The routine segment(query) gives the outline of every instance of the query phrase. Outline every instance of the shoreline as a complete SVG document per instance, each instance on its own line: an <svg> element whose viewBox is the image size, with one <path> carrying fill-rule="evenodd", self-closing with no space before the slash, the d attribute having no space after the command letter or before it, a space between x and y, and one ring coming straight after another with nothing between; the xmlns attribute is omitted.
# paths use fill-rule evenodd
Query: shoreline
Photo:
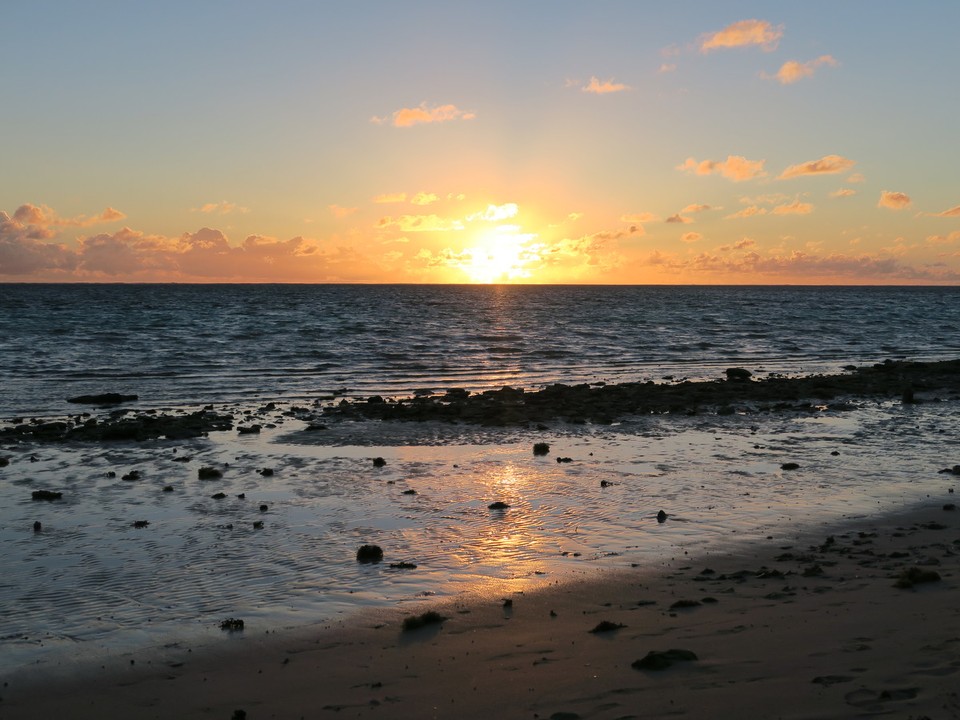
<svg viewBox="0 0 960 720"><path fill-rule="evenodd" d="M833 528L788 533L706 561L680 555L661 567L611 571L510 597L470 596L425 605L450 619L409 633L400 629L409 609L367 610L326 626L263 634L251 627L217 647L169 649L162 657L124 655L74 678L48 679L39 674L11 675L3 687L0 711L4 718L232 718L241 709L247 718L347 717L372 718L601 718L689 716L696 717L851 717L890 712L931 717L960 716L960 699L954 689L960 666L960 613L954 600L960 585L960 512L952 510L954 477L946 476L943 494L918 506L875 517L849 518ZM651 650L688 649L698 657L657 672L630 667ZM941 578L905 589L892 586L901 574L917 565ZM594 634L588 632L604 620L624 627ZM691 607L672 607L676 601L689 601Z"/></svg>

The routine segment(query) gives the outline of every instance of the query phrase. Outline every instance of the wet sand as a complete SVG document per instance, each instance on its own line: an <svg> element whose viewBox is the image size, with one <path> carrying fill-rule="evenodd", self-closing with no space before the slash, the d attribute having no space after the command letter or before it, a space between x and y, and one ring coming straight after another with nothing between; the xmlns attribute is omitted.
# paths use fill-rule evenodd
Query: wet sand
<svg viewBox="0 0 960 720"><path fill-rule="evenodd" d="M300 629L294 633L265 633L250 625L222 645L195 650L182 646L124 656L56 678L25 672L9 676L2 689L2 718L349 718L721 718L960 717L957 674L960 670L960 511L952 509L956 477L944 474L942 495L900 513L849 520L825 534L801 535L791 530L707 561L681 556L656 568L598 572L586 578L513 595L472 596L417 608L416 613L434 610L448 619L413 631L401 629L412 608L364 612L331 625ZM697 659L676 659L663 670L632 667L650 651L690 650ZM622 627L590 633L603 621ZM913 577L912 587L895 587L898 580Z"/></svg>

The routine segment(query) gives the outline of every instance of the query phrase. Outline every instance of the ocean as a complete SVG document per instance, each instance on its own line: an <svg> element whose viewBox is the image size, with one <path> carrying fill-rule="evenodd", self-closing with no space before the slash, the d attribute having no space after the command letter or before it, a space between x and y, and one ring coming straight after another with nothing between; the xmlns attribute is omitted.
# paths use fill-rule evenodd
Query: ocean
<svg viewBox="0 0 960 720"><path fill-rule="evenodd" d="M109 391L140 395L142 406L156 407L267 400L304 400L332 394L406 396L417 390L442 391L456 386L475 391L507 385L532 389L551 383L658 381L665 376L701 379L718 377L727 366L744 366L759 374L835 372L844 364L869 364L890 358L919 360L955 357L960 353L960 288L894 287L484 286L353 285L30 285L0 284L0 416L67 413L66 397Z"/></svg>
<svg viewBox="0 0 960 720"><path fill-rule="evenodd" d="M205 405L264 423L258 435L223 431L187 440L49 443L0 441L0 673L69 670L79 664L232 641L219 625L225 618L244 618L247 633L296 630L345 618L363 607L421 604L479 591L492 602L564 579L640 567L650 569L677 557L699 562L746 542L790 544L801 532L939 497L952 485L938 470L956 464L960 421L956 397L916 405L872 398L812 411L626 417L608 425L551 423L544 427L490 428L345 420L325 432L310 431L285 409L376 394L396 396L455 387L478 390L509 385L533 390L545 384L718 378L728 366L744 366L756 375L828 372L889 359L934 360L960 357L960 288L109 285L1 285L0 295L0 427L16 418L111 412L66 403L74 395L112 391L139 395L128 408L176 412ZM383 546L384 563L357 564L356 549L367 542ZM31 499L40 489L63 493L51 503ZM221 478L200 480L202 467L220 468ZM551 452L537 457L530 448L545 441ZM495 500L510 505L504 512L487 508Z"/></svg>

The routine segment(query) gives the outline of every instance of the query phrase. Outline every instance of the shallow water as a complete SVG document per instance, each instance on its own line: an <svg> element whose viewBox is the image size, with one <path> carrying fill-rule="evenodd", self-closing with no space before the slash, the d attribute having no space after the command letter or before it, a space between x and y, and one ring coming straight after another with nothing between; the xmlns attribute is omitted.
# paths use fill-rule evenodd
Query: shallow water
<svg viewBox="0 0 960 720"><path fill-rule="evenodd" d="M414 424L344 423L328 434L299 432L301 425L289 419L259 436L219 433L194 441L3 448L11 463L0 471L0 545L5 583L0 584L0 673L32 663L52 667L67 660L182 641L211 642L221 639L220 620L243 617L249 631L308 625L367 606L403 603L473 591L505 595L569 576L638 564L650 567L686 553L697 558L770 536L787 544L803 528L893 509L945 493L953 479L936 471L957 463L960 414L954 401L916 405L863 401L856 410L813 414L632 418L607 427L557 425L545 431L472 429ZM360 566L353 557L359 544L379 543L387 554L382 564ZM199 481L200 466L229 464L221 480ZM49 503L30 500L35 489L61 490L64 500ZM533 457L532 443L547 441L552 447L548 457ZM487 509L495 499L510 503L506 512ZM390 569L399 561L416 563L417 569ZM137 468L141 480L125 481L120 477ZM655 520L660 509L670 514L665 524ZM793 461L802 467L789 472L780 465ZM387 460L383 468L372 466L377 455Z"/></svg>

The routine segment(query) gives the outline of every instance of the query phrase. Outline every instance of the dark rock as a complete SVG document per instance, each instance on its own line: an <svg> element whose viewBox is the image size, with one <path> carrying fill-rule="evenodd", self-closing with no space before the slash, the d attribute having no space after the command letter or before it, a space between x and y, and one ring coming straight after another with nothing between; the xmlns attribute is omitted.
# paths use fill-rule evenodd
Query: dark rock
<svg viewBox="0 0 960 720"><path fill-rule="evenodd" d="M245 493L241 493L237 494L237 499L242 499L240 500L246 499L246 497Z"/></svg>
<svg viewBox="0 0 960 720"><path fill-rule="evenodd" d="M570 463L572 462L572 458L568 457L559 457L559 455L556 459L557 463Z"/></svg>
<svg viewBox="0 0 960 720"><path fill-rule="evenodd" d="M33 524L33 530L36 534L36 532L41 532L42 530L42 523L39 521L35 521Z"/></svg>
<svg viewBox="0 0 960 720"><path fill-rule="evenodd" d="M166 493L173 492L174 490L173 486L167 485L162 488L162 491Z"/></svg>
<svg viewBox="0 0 960 720"><path fill-rule="evenodd" d="M116 393L102 393L104 394L82 395L67 399L67 402L75 404L100 405L112 405L139 400L137 394L127 395Z"/></svg>
<svg viewBox="0 0 960 720"><path fill-rule="evenodd" d="M247 716L247 712L241 709L235 709L231 718L231 720L246 720Z"/></svg>
<svg viewBox="0 0 960 720"><path fill-rule="evenodd" d="M140 471L136 470L132 470L121 477L122 480L127 481L136 481L142 479L142 475Z"/></svg>
<svg viewBox="0 0 960 720"><path fill-rule="evenodd" d="M695 600L691 600L681 599L671 604L670 607L671 610L680 609L688 609L697 607L701 606L701 602Z"/></svg>
<svg viewBox="0 0 960 720"><path fill-rule="evenodd" d="M960 465L955 465L949 468L945 468L939 471L937 471L941 474L947 474L960 475Z"/></svg>
<svg viewBox="0 0 960 720"><path fill-rule="evenodd" d="M146 520L137 520L132 523L132 527L139 529L142 529L148 527L150 523Z"/></svg>
<svg viewBox="0 0 960 720"><path fill-rule="evenodd" d="M363 545L357 550L356 557L357 562L362 563L377 563L382 561L384 554L381 546L370 544Z"/></svg>
<svg viewBox="0 0 960 720"><path fill-rule="evenodd" d="M917 584L936 582L941 581L941 576L935 571L915 566L902 571L898 579L894 584L894 587L905 589L911 588Z"/></svg>
<svg viewBox="0 0 960 720"><path fill-rule="evenodd" d="M273 476L275 473L274 469L270 468L264 468L259 471L262 476L267 477Z"/></svg>
<svg viewBox="0 0 960 720"><path fill-rule="evenodd" d="M811 577L820 576L824 574L823 568L818 564L813 564L803 569L802 573L801 573L803 577Z"/></svg>
<svg viewBox="0 0 960 720"><path fill-rule="evenodd" d="M269 508L267 504L261 504L259 507L259 511L262 512L267 512Z"/></svg>
<svg viewBox="0 0 960 720"><path fill-rule="evenodd" d="M218 492L211 496L211 499L215 499L217 500L226 498L226 494L222 492Z"/></svg>
<svg viewBox="0 0 960 720"><path fill-rule="evenodd" d="M263 521L254 521L253 524L253 528L256 529L261 529L265 526Z"/></svg>
<svg viewBox="0 0 960 720"><path fill-rule="evenodd" d="M0 457L0 467L7 467L9 464L9 458L5 457Z"/></svg>
<svg viewBox="0 0 960 720"><path fill-rule="evenodd" d="M783 470L787 470L787 471L799 469L800 465L795 462L782 463L781 468Z"/></svg>
<svg viewBox="0 0 960 720"><path fill-rule="evenodd" d="M538 442L533 445L533 454L536 456L543 456L549 454L550 450L550 446L549 443L543 442Z"/></svg>
<svg viewBox="0 0 960 720"><path fill-rule="evenodd" d="M383 467L387 464L383 457L377 457L372 460L373 466L378 468Z"/></svg>
<svg viewBox="0 0 960 720"><path fill-rule="evenodd" d="M658 523L663 523L667 520L668 516L668 515L665 511L661 510L657 513L657 519Z"/></svg>
<svg viewBox="0 0 960 720"><path fill-rule="evenodd" d="M616 623L605 620L600 622L592 629L587 632L596 634L600 633L611 632L625 627L627 626L621 623Z"/></svg>
<svg viewBox="0 0 960 720"><path fill-rule="evenodd" d="M258 424L254 424L249 426L238 426L237 428L238 434L258 434L261 432L262 426Z"/></svg>
<svg viewBox="0 0 960 720"><path fill-rule="evenodd" d="M417 491L413 489L407 489L402 492L402 494L407 495L416 495Z"/></svg>
<svg viewBox="0 0 960 720"><path fill-rule="evenodd" d="M633 662L631 667L640 670L662 671L672 666L675 662L694 661L698 660L697 655L691 651L682 649L673 649L661 652L655 651L648 652L646 656Z"/></svg>
<svg viewBox="0 0 960 720"><path fill-rule="evenodd" d="M509 509L510 505L502 501L497 501L488 505L488 509L493 510L502 510Z"/></svg>
<svg viewBox="0 0 960 720"><path fill-rule="evenodd" d="M946 511L955 511L956 509L956 504L952 503L948 503L943 505L943 510Z"/></svg>
<svg viewBox="0 0 960 720"><path fill-rule="evenodd" d="M416 569L418 565L408 562L402 561L398 563L392 563L388 566L393 569Z"/></svg>
<svg viewBox="0 0 960 720"><path fill-rule="evenodd" d="M220 622L220 629L231 632L242 631L244 630L244 622L242 619L234 618L228 618Z"/></svg>
<svg viewBox="0 0 960 720"><path fill-rule="evenodd" d="M726 369L725 373L728 380L733 381L745 381L752 377L752 372L743 368L735 367Z"/></svg>
<svg viewBox="0 0 960 720"><path fill-rule="evenodd" d="M37 490L32 492L32 499L36 501L52 501L62 499L62 492L45 490Z"/></svg>
<svg viewBox="0 0 960 720"><path fill-rule="evenodd" d="M209 480L218 479L223 477L223 472L219 469L214 467L206 466L198 469L197 475L199 480Z"/></svg>
<svg viewBox="0 0 960 720"><path fill-rule="evenodd" d="M447 618L434 611L428 611L420 615L410 616L404 619L402 626L404 631L412 631L430 625L440 624L449 618Z"/></svg>
<svg viewBox="0 0 960 720"><path fill-rule="evenodd" d="M600 485L603 488L608 487L614 484L610 481L606 480L601 480Z"/></svg>

